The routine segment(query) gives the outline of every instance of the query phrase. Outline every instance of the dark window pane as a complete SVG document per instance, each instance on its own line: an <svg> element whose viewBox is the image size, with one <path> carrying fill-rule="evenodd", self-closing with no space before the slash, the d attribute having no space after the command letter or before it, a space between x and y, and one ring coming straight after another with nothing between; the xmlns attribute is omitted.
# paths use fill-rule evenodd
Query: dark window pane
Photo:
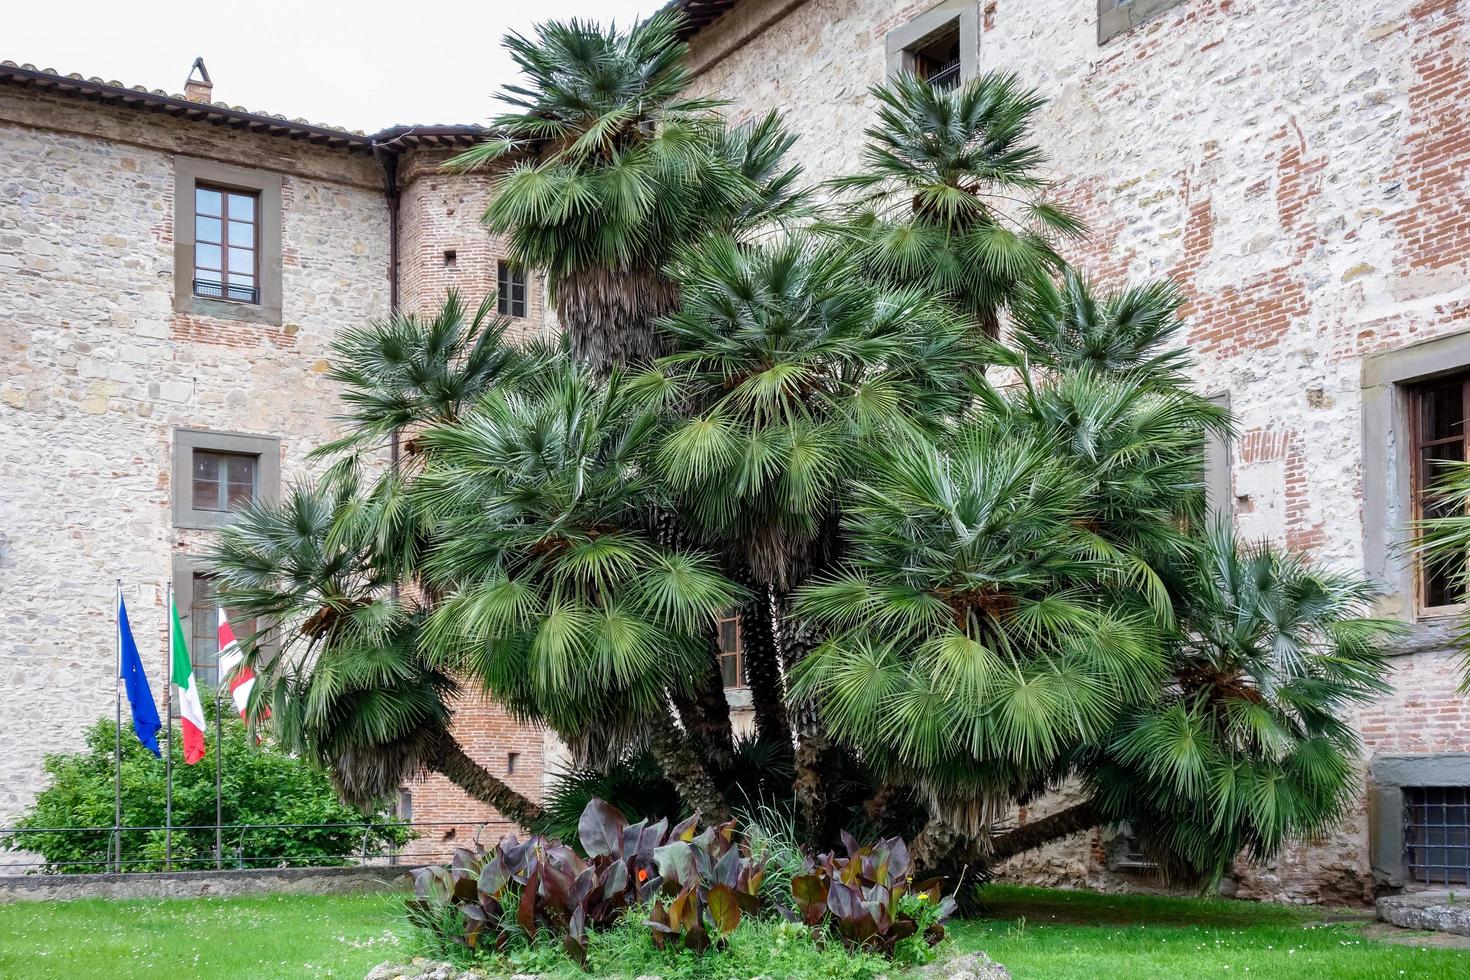
<svg viewBox="0 0 1470 980"><path fill-rule="evenodd" d="M221 213L222 196L221 192L201 187L196 187L195 198L195 210L197 214L219 217Z"/></svg>
<svg viewBox="0 0 1470 980"><path fill-rule="evenodd" d="M221 488L220 457L215 454L195 450L193 454L192 503L193 509L210 510L221 510Z"/></svg>
<svg viewBox="0 0 1470 980"><path fill-rule="evenodd" d="M1429 386L1421 391L1421 442L1464 436L1463 391L1463 380L1457 379L1452 382Z"/></svg>
<svg viewBox="0 0 1470 980"><path fill-rule="evenodd" d="M721 656L721 670L723 686L727 688L739 687L741 683L738 660L735 655Z"/></svg>
<svg viewBox="0 0 1470 980"><path fill-rule="evenodd" d="M221 221L216 218L199 216L195 218L196 224L195 234L196 242L219 244L221 240Z"/></svg>
<svg viewBox="0 0 1470 980"><path fill-rule="evenodd" d="M241 456L234 456L229 458L226 510L233 511L241 510L250 504L254 497L256 461L253 457Z"/></svg>
<svg viewBox="0 0 1470 980"><path fill-rule="evenodd" d="M190 658L194 669L196 685L212 687L217 686L218 622L212 582L208 575L195 573L192 578L193 593L190 611Z"/></svg>
<svg viewBox="0 0 1470 980"><path fill-rule="evenodd" d="M1465 446L1460 441L1426 447L1421 450L1419 476L1421 483L1421 519L1434 519L1452 516L1458 512L1453 501L1436 492L1435 488L1445 471L1445 461L1464 462ZM1423 602L1428 607L1455 605L1463 601L1463 584L1460 580L1465 567L1465 560L1452 557L1423 562Z"/></svg>

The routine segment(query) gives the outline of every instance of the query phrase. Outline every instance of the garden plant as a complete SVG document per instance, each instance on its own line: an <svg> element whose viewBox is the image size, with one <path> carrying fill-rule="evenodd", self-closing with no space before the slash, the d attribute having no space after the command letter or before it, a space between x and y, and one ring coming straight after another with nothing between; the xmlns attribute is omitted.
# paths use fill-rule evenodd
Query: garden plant
<svg viewBox="0 0 1470 980"><path fill-rule="evenodd" d="M474 313L451 295L436 315L401 314L351 330L336 345L332 376L343 385L345 437L318 452L325 473L224 530L212 559L229 605L272 625L256 698L285 744L326 766L348 799L368 805L423 768L437 770L532 833L576 808L554 799L544 811L471 760L449 732L456 694L472 688L562 737L583 774L600 773L630 801L675 792L623 848L544 849L534 890L520 843L483 858L520 874L519 925L564 929L574 958L615 905L655 900L654 930L666 943L715 947L761 868L678 876L673 899L637 894L632 875L646 832L696 813L719 829L740 809L784 809L813 866L798 886L801 917L825 916L862 949L894 949L893 929L929 929L914 907L927 888L855 906L851 880L878 854L922 874L984 880L999 862L1088 828L1126 822L1172 881L1206 882L1332 825L1356 794L1357 734L1341 719L1385 687L1384 649L1397 627L1374 616L1370 587L1275 546L1243 542L1209 518L1202 472L1206 439L1231 437L1230 416L1192 387L1181 294L1166 282L1102 291L1065 263L1080 222L1050 200L1033 126L1040 99L1007 75L990 73L949 92L903 77L880 88L860 171L813 191L783 158L793 141L775 117L732 129L709 100L692 96L676 16L661 13L624 32L571 21L506 41L523 73L493 139L454 166L504 165L486 223L509 242L511 260L543 274L566 336L560 343L514 344L488 301ZM721 682L715 621L739 609L758 748L737 742ZM1065 781L1076 803L1018 828L1009 814ZM432 885L488 908L466 884L473 856ZM563 902L584 876L602 891ZM842 846L844 831L875 846Z"/></svg>

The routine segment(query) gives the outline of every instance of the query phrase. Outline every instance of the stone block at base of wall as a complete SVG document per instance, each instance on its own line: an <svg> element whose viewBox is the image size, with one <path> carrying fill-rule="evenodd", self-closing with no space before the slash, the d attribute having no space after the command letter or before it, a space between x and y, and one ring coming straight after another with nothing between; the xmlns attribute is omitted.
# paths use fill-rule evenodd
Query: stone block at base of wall
<svg viewBox="0 0 1470 980"><path fill-rule="evenodd" d="M260 869L115 874L21 875L0 875L0 902L109 898L114 899L227 897L266 894L357 894L406 890L411 883L411 867L370 866L366 867Z"/></svg>
<svg viewBox="0 0 1470 980"><path fill-rule="evenodd" d="M1470 895L1443 892L1389 896L1378 899L1375 905L1380 920L1405 928L1445 932L1470 937Z"/></svg>

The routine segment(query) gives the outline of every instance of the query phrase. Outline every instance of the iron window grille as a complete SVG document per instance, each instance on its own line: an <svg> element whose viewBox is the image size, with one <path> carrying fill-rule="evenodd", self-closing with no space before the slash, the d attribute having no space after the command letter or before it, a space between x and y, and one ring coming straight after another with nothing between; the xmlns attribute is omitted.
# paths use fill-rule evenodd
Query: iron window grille
<svg viewBox="0 0 1470 980"><path fill-rule="evenodd" d="M1403 788L1405 861L1411 880L1428 885L1470 884L1470 787L1407 787Z"/></svg>
<svg viewBox="0 0 1470 980"><path fill-rule="evenodd" d="M957 88L961 79L961 63L959 59L955 59L932 70L927 76L927 81L932 88L942 91L948 91Z"/></svg>

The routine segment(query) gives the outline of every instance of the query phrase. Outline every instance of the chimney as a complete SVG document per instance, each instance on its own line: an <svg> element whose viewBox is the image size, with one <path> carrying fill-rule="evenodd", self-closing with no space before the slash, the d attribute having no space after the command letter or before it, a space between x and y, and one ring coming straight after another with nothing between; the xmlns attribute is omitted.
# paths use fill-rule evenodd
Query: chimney
<svg viewBox="0 0 1470 980"><path fill-rule="evenodd" d="M209 74L202 57L196 57L193 63L184 88L184 94L187 101L202 103L212 103L212 84Z"/></svg>

